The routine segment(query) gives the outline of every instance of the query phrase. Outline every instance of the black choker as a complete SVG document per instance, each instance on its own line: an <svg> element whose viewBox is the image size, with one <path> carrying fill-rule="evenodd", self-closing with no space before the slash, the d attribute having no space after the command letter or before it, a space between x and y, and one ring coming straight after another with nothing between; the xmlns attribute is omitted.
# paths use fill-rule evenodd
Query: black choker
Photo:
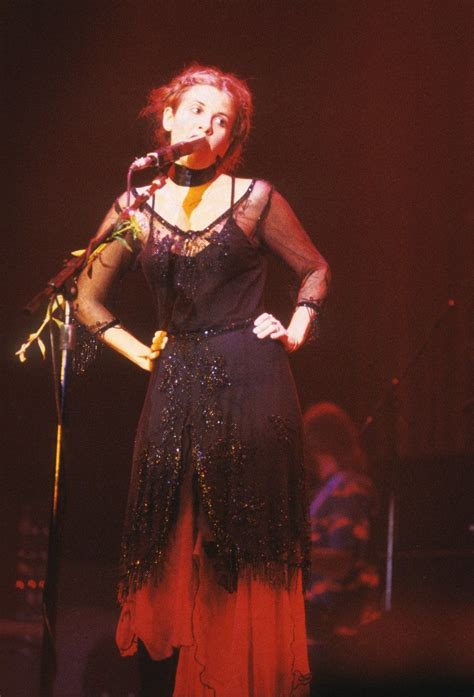
<svg viewBox="0 0 474 697"><path fill-rule="evenodd" d="M173 167L170 170L170 177L174 183L180 186L188 186L190 187L202 185L212 180L215 176L217 167L215 163L204 169L192 169L175 163Z"/></svg>

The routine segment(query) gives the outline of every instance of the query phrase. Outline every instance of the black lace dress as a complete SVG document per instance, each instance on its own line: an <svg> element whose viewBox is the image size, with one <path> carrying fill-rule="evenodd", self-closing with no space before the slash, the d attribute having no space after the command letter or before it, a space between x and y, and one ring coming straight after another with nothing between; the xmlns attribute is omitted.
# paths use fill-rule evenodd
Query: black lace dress
<svg viewBox="0 0 474 697"><path fill-rule="evenodd" d="M112 318L105 302L116 278L138 259L156 302L157 328L168 330L169 340L152 372L138 429L123 540L121 596L123 603L135 599L142 589L166 584L170 553L184 506L183 492L188 490L192 513L193 545L197 530L205 530L201 556L212 572L218 593L236 594L241 578L250 578L270 591L286 590L299 581L307 559L307 515L304 488L299 404L286 352L279 341L257 338L252 330L254 319L265 310L263 299L269 249L285 260L301 280L298 301L316 301L323 296L326 265L285 200L264 181L253 181L244 195L203 230L185 232L163 219L155 210L153 198L137 214L141 235L112 241L80 277L76 315L81 322L93 328ZM143 639L135 617L133 635ZM287 670L305 673L303 658L300 667ZM271 696L291 694L279 689Z"/></svg>

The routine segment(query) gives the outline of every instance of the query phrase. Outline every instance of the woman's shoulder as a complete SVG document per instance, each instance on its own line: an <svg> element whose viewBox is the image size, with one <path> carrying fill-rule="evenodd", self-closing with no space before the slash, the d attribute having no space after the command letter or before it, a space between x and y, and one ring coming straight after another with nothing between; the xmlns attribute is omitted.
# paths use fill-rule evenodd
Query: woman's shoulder
<svg viewBox="0 0 474 697"><path fill-rule="evenodd" d="M251 191L253 201L264 205L271 204L272 208L277 211L283 210L284 212L291 209L290 205L287 200L269 180L255 178L251 179L247 178L235 178L236 186L236 194L235 198L237 199L247 191Z"/></svg>
<svg viewBox="0 0 474 697"><path fill-rule="evenodd" d="M238 177L234 177L235 195L235 199L237 200L250 193L254 199L264 198L266 201L273 190L273 186L266 180L256 178ZM229 176L229 182L233 179Z"/></svg>
<svg viewBox="0 0 474 697"><path fill-rule="evenodd" d="M273 188L272 184L266 180L260 178L252 177L239 177L235 176L233 177L229 175L224 175L230 180L234 179L236 187L241 187L246 188L252 185L255 187L260 187L264 188L269 189Z"/></svg>
<svg viewBox="0 0 474 697"><path fill-rule="evenodd" d="M113 208L119 213L123 211L127 206L129 202L129 196L127 190L118 196L114 201ZM131 202L133 202L137 194L137 190L136 189L131 193L130 198Z"/></svg>

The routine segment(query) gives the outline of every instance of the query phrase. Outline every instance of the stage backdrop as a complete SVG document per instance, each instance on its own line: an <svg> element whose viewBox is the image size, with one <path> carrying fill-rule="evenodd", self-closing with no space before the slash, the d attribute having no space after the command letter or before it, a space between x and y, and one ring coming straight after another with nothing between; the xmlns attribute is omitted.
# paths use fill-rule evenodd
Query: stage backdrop
<svg viewBox="0 0 474 697"><path fill-rule="evenodd" d="M48 501L54 441L54 406L49 365L32 348L27 365L19 365L13 354L41 317L23 318L20 308L52 277L69 251L83 247L115 197L124 189L127 168L135 156L151 150L150 130L138 116L150 89L162 83L191 61L217 65L247 78L255 96L256 119L240 173L270 180L285 195L333 269L333 285L318 340L291 358L303 406L324 399L341 403L361 426L370 414L375 418L364 437L376 469L391 459L394 438L402 457L425 463L426 496L433 466L449 467L450 458L472 452L472 338L466 317L472 312L472 94L472 3L468 0L395 2L380 0L253 2L231 0L45 3L11 0L5 3L7 105L3 250L2 321L4 431L2 491L9 529L17 527L22 501ZM67 515L64 554L69 559L98 559L112 564L117 556L134 430L146 386L146 375L108 351L84 379L76 380L72 391L67 459ZM120 317L147 342L156 327L144 282L137 273L123 283ZM268 307L287 319L292 305L277 261L268 287ZM18 537L4 534L2 557L10 561L3 570L10 589ZM394 416L385 407L391 378L403 376Z"/></svg>

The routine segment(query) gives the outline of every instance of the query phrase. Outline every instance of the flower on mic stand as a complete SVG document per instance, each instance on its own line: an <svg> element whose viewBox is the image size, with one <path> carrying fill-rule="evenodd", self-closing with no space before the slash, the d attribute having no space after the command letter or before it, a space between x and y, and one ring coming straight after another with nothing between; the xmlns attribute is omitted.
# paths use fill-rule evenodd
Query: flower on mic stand
<svg viewBox="0 0 474 697"><path fill-rule="evenodd" d="M116 240L125 245L128 250L132 251L130 244L126 238L129 232L133 241L140 240L144 234L143 230L146 224L146 217L142 212L135 210L133 211L123 211L120 217L120 221L112 230L108 237L92 251L87 258L85 266L88 266L112 241ZM23 364L27 359L26 352L33 343L37 343L39 349L43 359L46 357L46 348L45 344L41 338L41 334L48 325L52 321L61 327L63 323L57 313L64 310L64 295L58 294L51 301L48 305L45 315L38 329L29 335L27 339L15 354ZM86 253L86 249L72 251L71 256L80 257Z"/></svg>

